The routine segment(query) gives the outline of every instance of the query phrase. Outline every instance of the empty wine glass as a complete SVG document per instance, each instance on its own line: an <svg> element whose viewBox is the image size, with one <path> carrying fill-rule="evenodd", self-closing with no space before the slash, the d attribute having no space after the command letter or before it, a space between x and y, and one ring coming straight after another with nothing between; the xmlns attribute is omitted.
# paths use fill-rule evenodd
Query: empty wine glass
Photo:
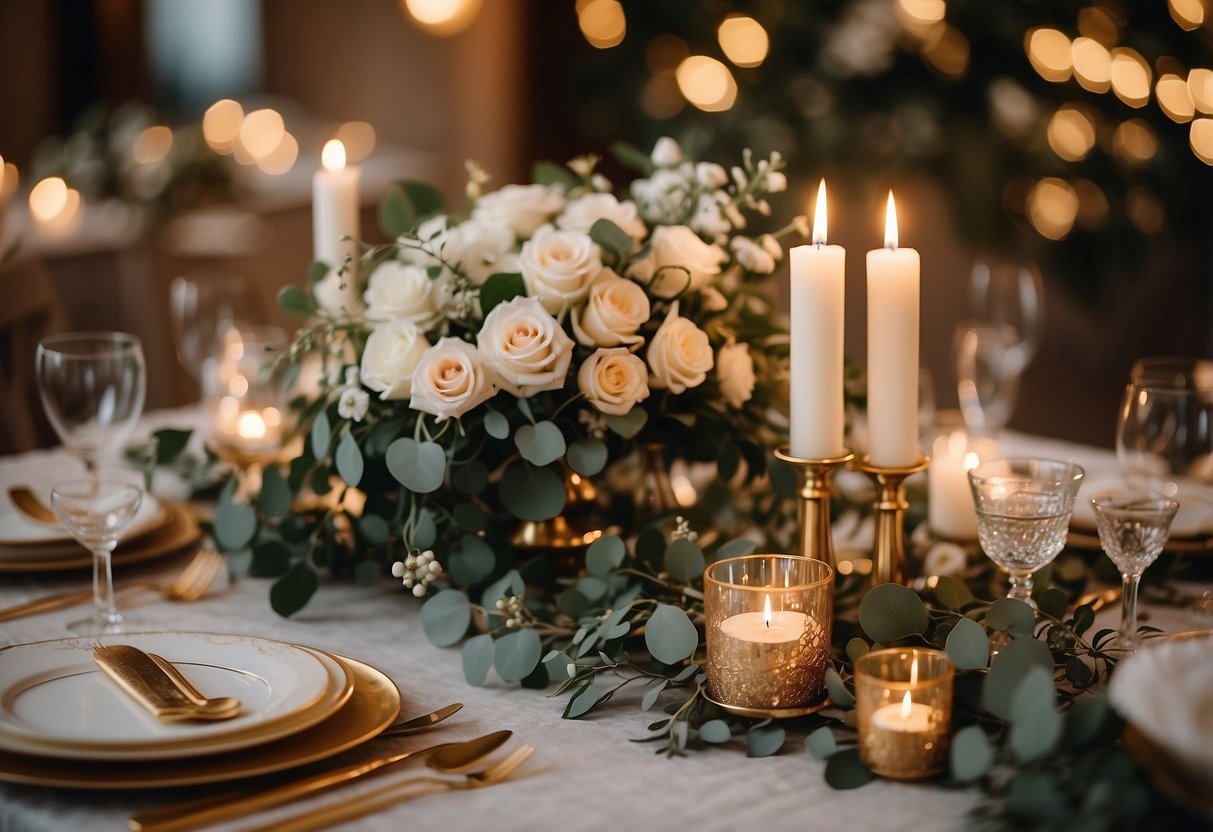
<svg viewBox="0 0 1213 832"><path fill-rule="evenodd" d="M1010 327L1015 333L1015 348L1011 357L1020 372L1032 361L1042 341L1044 324L1043 305L1044 292L1041 277L1035 266L1023 263L987 260L976 263L970 275L969 294L969 316L982 324L997 328Z"/></svg>
<svg viewBox="0 0 1213 832"><path fill-rule="evenodd" d="M1022 600L1032 605L1033 574L1052 561L1064 547L1074 500L1085 471L1073 463L1031 458L991 460L978 466L968 473L978 517L978 535L983 551L1010 575L1010 590L1007 597Z"/></svg>
<svg viewBox="0 0 1213 832"><path fill-rule="evenodd" d="M1146 568L1156 560L1166 544L1170 527L1180 505L1175 501L1151 495L1104 493L1092 498L1101 545L1105 553L1119 569L1123 584L1121 625L1118 644L1128 650L1134 650L1140 643L1137 633L1137 604L1140 579Z"/></svg>
<svg viewBox="0 0 1213 832"><path fill-rule="evenodd" d="M247 312L245 283L242 278L233 275L207 274L203 275L182 275L173 280L170 291L170 307L178 357L181 363L202 386L204 395L210 395L215 366L222 354L226 335Z"/></svg>
<svg viewBox="0 0 1213 832"><path fill-rule="evenodd" d="M1013 412L1017 399L1019 383L1024 364L1023 355L1016 331L1008 325L992 325L967 320L957 326L954 349L956 364L958 400L967 431L976 436L996 437L1007 424Z"/></svg>
<svg viewBox="0 0 1213 832"><path fill-rule="evenodd" d="M69 624L71 631L86 635L122 632L124 618L116 608L112 578L112 553L119 539L133 521L141 501L142 493L138 487L124 483L104 480L77 480L58 484L51 490L51 502L54 512L72 536L92 553L94 569L93 581L94 613L90 618Z"/></svg>
<svg viewBox="0 0 1213 832"><path fill-rule="evenodd" d="M1213 517L1210 486L1213 481L1213 389L1202 389L1183 382L1184 386L1156 379L1154 383L1135 382L1127 385L1119 416L1116 446L1121 473L1132 490L1176 499L1183 504L1186 521L1206 526Z"/></svg>
<svg viewBox="0 0 1213 832"><path fill-rule="evenodd" d="M52 425L66 448L82 459L90 477L96 479L98 462L104 454L120 447L142 414L146 389L146 366L140 342L135 336L119 332L75 332L48 337L39 343L36 355L36 374L41 401Z"/></svg>

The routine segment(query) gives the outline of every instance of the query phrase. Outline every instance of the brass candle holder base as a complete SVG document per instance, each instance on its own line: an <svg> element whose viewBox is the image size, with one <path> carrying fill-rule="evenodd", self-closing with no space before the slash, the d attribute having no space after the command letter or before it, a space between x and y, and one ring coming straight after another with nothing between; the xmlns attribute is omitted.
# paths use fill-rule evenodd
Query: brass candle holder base
<svg viewBox="0 0 1213 832"><path fill-rule="evenodd" d="M820 711L832 705L827 695L815 702L801 706L776 708L750 707L731 705L719 701L713 698L705 691L704 696L707 701L720 708L731 715L755 719L786 719L803 717Z"/></svg>
<svg viewBox="0 0 1213 832"><path fill-rule="evenodd" d="M798 515L800 555L825 562L832 568L836 567L831 531L830 508L830 482L834 470L851 462L855 455L850 452L838 457L823 459L808 459L791 456L787 446L782 446L775 451L776 458L794 467L797 472L799 504Z"/></svg>
<svg viewBox="0 0 1213 832"><path fill-rule="evenodd" d="M884 583L897 583L902 584L906 583L904 516L909 504L905 497L904 483L909 476L926 469L929 459L924 454L912 465L901 467L885 467L872 465L867 455L863 455L851 463L852 469L866 474L874 480L878 491L874 502L874 536L872 582L874 586Z"/></svg>

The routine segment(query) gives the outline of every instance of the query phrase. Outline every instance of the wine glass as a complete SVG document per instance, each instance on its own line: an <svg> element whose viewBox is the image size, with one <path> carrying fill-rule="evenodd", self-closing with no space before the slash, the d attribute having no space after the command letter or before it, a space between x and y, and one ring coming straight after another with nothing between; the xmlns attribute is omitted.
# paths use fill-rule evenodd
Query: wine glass
<svg viewBox="0 0 1213 832"><path fill-rule="evenodd" d="M71 631L86 635L122 632L124 619L116 608L112 578L112 553L119 539L134 519L142 498L142 491L136 486L114 481L90 479L60 483L51 489L51 502L54 512L72 536L92 553L94 569L93 589L95 610L90 618L69 624Z"/></svg>
<svg viewBox="0 0 1213 832"><path fill-rule="evenodd" d="M1016 330L1008 325L992 325L966 320L957 326L954 344L959 402L966 429L975 436L996 437L1007 424L1016 404L1020 377L1024 366L1022 348Z"/></svg>
<svg viewBox="0 0 1213 832"><path fill-rule="evenodd" d="M39 343L36 355L36 374L41 401L52 425L65 446L82 460L90 477L96 480L99 461L104 454L120 447L142 414L146 389L146 366L140 342L135 336L119 332L74 332L48 337Z"/></svg>
<svg viewBox="0 0 1213 832"><path fill-rule="evenodd" d="M1131 489L1176 499L1184 506L1185 524L1193 520L1206 526L1213 517L1210 486L1213 481L1213 389L1201 389L1186 382L1163 381L1156 377L1154 381L1131 382L1126 388L1119 416L1116 445L1118 460L1122 475Z"/></svg>
<svg viewBox="0 0 1213 832"><path fill-rule="evenodd" d="M1050 563L1064 547L1073 504L1085 471L1074 463L1032 458L1013 458L986 462L969 471L969 480L978 516L978 535L983 551L1010 575L1010 590L1007 597L1022 600L1032 606L1033 573Z"/></svg>
<svg viewBox="0 0 1213 832"><path fill-rule="evenodd" d="M1035 266L1023 263L985 260L976 263L970 275L969 294L970 318L995 328L1010 327L1015 333L1015 346L1009 358L1020 373L1032 361L1043 339L1043 286L1040 274Z"/></svg>
<svg viewBox="0 0 1213 832"><path fill-rule="evenodd" d="M246 311L244 280L234 275L211 274L207 275L182 275L173 280L170 291L170 308L178 358L181 363L201 385L205 396L212 394L214 369L222 354L226 336Z"/></svg>
<svg viewBox="0 0 1213 832"><path fill-rule="evenodd" d="M1101 546L1106 554L1119 569L1123 584L1121 626L1119 636L1119 645L1131 651L1136 649L1140 641L1137 635L1137 605L1139 584L1144 570L1158 558L1168 538L1170 526L1180 506L1176 501L1151 495L1104 493L1091 498L1095 513Z"/></svg>

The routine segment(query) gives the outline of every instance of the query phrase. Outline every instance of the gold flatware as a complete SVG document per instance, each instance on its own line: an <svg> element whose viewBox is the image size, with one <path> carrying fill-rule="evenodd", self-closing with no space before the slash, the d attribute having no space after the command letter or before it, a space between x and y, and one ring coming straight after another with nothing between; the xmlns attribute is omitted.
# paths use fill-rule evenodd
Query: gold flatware
<svg viewBox="0 0 1213 832"><path fill-rule="evenodd" d="M458 712L463 707L463 703L454 703L427 714L406 720L399 721L390 726L378 735L380 738L407 736L427 729L443 721Z"/></svg>
<svg viewBox="0 0 1213 832"><path fill-rule="evenodd" d="M173 664L157 654L147 653L148 657L163 671L182 693L198 707L214 713L218 713L227 710L233 711L233 716L238 714L241 706L240 700L231 696L208 698L196 689L189 681Z"/></svg>
<svg viewBox="0 0 1213 832"><path fill-rule="evenodd" d="M166 722L197 720L228 719L238 714L238 707L233 711L228 703L217 709L197 705L180 690L169 675L144 652L129 645L98 645L93 648L94 662L126 693L160 720Z"/></svg>
<svg viewBox="0 0 1213 832"><path fill-rule="evenodd" d="M160 593L165 600L191 602L203 596L212 584L225 564L225 557L213 549L204 549L199 551L178 577L166 584L149 581L139 581L123 584L116 589L120 592L142 588ZM93 596L93 589L81 589L50 595L0 610L0 621L53 611L89 601Z"/></svg>
<svg viewBox="0 0 1213 832"><path fill-rule="evenodd" d="M533 755L534 747L525 744L503 760L484 770L467 774L464 780L427 776L415 777L391 784L325 808L313 810L264 826L245 831L248 832L309 832L369 814L420 795L408 790L419 785L439 787L444 790L473 789L489 787L505 781Z"/></svg>
<svg viewBox="0 0 1213 832"><path fill-rule="evenodd" d="M33 492L30 488L23 486L11 486L8 491L10 499L26 516L40 523L51 525L59 525L60 521L53 511L44 504Z"/></svg>
<svg viewBox="0 0 1213 832"><path fill-rule="evenodd" d="M313 775L258 792L220 796L201 805L199 800L146 812L128 819L128 828L137 832L176 832L236 818L321 792L407 760L425 756L428 767L447 773L458 773L499 748L513 733L505 729L463 742L447 743L417 750L386 755L366 762L347 766Z"/></svg>

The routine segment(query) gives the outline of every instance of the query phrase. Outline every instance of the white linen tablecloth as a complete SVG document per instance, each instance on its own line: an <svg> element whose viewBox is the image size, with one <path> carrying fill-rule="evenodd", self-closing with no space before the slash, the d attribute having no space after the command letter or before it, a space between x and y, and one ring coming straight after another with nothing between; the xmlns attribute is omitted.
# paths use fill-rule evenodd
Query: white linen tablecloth
<svg viewBox="0 0 1213 832"><path fill-rule="evenodd" d="M689 830L799 830L962 829L972 826L966 814L982 800L977 790L947 791L930 784L906 784L877 780L857 791L833 791L823 780L824 763L805 754L800 733L792 732L778 756L745 760L744 736L725 747L691 752L688 758L670 760L654 754L652 745L628 741L643 735L653 716L637 710L640 691L618 696L604 709L578 721L559 718L565 700L495 682L479 688L464 683L459 649L440 649L429 644L421 630L417 602L393 580L371 589L325 581L308 606L288 620L274 614L267 603L270 581L245 578L194 604L174 603L141 596L139 606L128 609L147 629L241 633L312 645L369 662L391 676L402 691L405 715L420 714L451 702L465 702L464 710L436 729L410 739L392 741L401 749L466 738L506 727L515 733L507 749L525 741L537 750L516 779L490 789L430 795L348 824L341 828L384 831L419 826L447 831L477 828L586 830L654 828L662 824ZM0 830L120 830L132 812L177 798L218 791L222 785L164 792L92 792L0 784ZM88 584L87 572L61 575L0 575L0 607L18 603L45 593ZM0 645L67 637L66 623L81 615L79 608L0 623ZM0 485L16 484L32 472L61 471L67 476L79 469L62 451L51 451L0 459ZM212 829L242 829L334 800L331 794ZM118 570L118 584L135 576L172 577L185 561L180 559ZM190 421L189 411L150 414L144 427L176 426ZM337 796L357 794L357 788L346 787ZM359 749L340 759L356 759Z"/></svg>

